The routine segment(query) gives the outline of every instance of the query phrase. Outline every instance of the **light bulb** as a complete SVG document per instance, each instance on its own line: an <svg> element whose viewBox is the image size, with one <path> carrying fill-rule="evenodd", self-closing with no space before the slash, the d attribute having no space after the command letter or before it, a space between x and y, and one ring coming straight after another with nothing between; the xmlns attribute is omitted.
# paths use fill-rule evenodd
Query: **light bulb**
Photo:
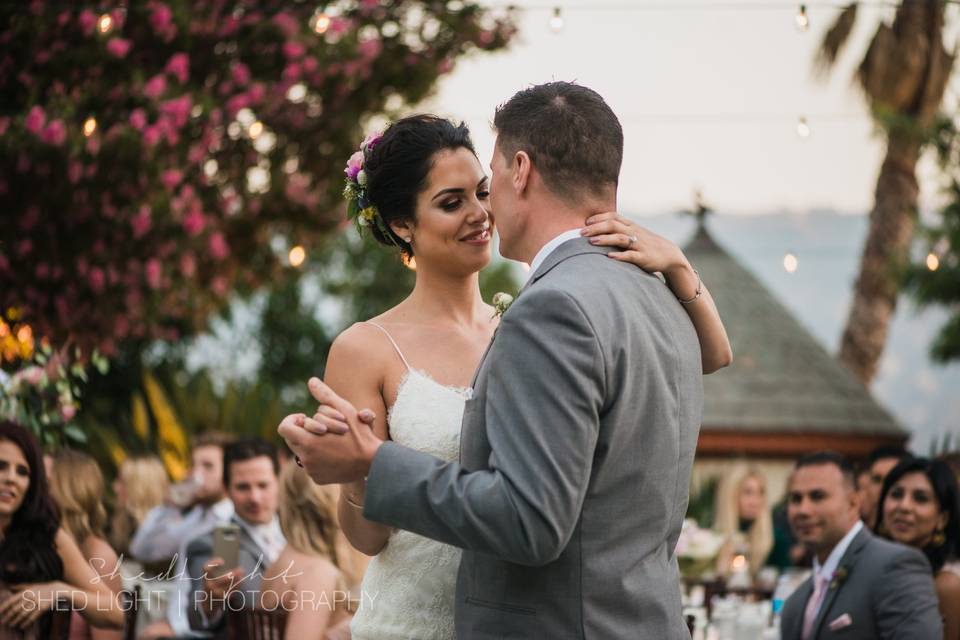
<svg viewBox="0 0 960 640"><path fill-rule="evenodd" d="M331 19L325 12L317 12L311 19L311 27L316 34L323 35L329 28L331 23Z"/></svg>
<svg viewBox="0 0 960 640"><path fill-rule="evenodd" d="M787 273L793 273L797 271L798 267L798 257L791 252L787 252L783 259L783 267Z"/></svg>
<svg viewBox="0 0 960 640"><path fill-rule="evenodd" d="M113 18L108 14L106 13L101 15L98 21L98 30L103 34L109 33L113 27Z"/></svg>
<svg viewBox="0 0 960 640"><path fill-rule="evenodd" d="M83 133L86 137L90 137L95 132L97 127L97 123L96 119L92 115L84 121L83 128Z"/></svg>
<svg viewBox="0 0 960 640"><path fill-rule="evenodd" d="M255 139L259 137L263 132L263 124L259 121L255 121L249 126L248 133L251 138Z"/></svg>
<svg viewBox="0 0 960 640"><path fill-rule="evenodd" d="M555 33L559 33L564 27L565 23L561 13L561 7L555 7L552 15L549 21L549 25L551 30Z"/></svg>
<svg viewBox="0 0 960 640"><path fill-rule="evenodd" d="M940 262L938 256L933 253L929 253L926 258L926 266L931 272L935 271L939 268Z"/></svg>
<svg viewBox="0 0 960 640"><path fill-rule="evenodd" d="M795 18L796 24L798 29L803 32L807 31L809 27L809 18L806 11L806 6L802 3L799 8L798 12Z"/></svg>
<svg viewBox="0 0 960 640"><path fill-rule="evenodd" d="M288 256L289 262L293 267L300 267L305 260L306 255L304 247L300 245L297 245L290 249Z"/></svg>

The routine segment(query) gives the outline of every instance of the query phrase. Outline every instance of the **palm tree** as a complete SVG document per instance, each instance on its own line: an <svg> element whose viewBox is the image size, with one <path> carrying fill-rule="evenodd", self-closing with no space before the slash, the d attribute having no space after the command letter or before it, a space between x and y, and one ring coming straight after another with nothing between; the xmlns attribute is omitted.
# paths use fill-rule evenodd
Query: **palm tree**
<svg viewBox="0 0 960 640"><path fill-rule="evenodd" d="M869 384L876 373L896 304L901 282L901 269L907 265L918 214L918 188L916 166L925 145L930 139L956 54L948 53L942 43L945 15L945 0L902 0L896 11L892 25L880 24L858 68L855 80L862 90L874 118L887 140L886 154L876 183L875 198L852 303L841 342L840 358L864 384ZM825 75L832 69L851 32L857 16L857 3L852 3L843 10L826 34L817 56L817 68Z"/></svg>

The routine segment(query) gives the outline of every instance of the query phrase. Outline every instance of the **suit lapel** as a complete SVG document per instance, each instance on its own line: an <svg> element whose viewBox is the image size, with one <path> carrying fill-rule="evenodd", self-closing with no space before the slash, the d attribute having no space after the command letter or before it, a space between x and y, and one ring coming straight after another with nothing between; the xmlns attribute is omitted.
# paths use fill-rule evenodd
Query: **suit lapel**
<svg viewBox="0 0 960 640"><path fill-rule="evenodd" d="M790 616L790 618L784 617L783 620L790 620L789 628L783 629L783 640L801 640L803 620L803 613L806 607L808 601L812 594L812 579L806 579L797 589L796 600L799 605L799 615Z"/></svg>
<svg viewBox="0 0 960 640"><path fill-rule="evenodd" d="M859 553L866 545L872 535L865 526L853 540L838 564L837 573L852 571ZM812 638L817 638L825 621L829 619L830 609L840 591L843 587L843 579L835 579L838 584L834 587L832 581L813 625Z"/></svg>

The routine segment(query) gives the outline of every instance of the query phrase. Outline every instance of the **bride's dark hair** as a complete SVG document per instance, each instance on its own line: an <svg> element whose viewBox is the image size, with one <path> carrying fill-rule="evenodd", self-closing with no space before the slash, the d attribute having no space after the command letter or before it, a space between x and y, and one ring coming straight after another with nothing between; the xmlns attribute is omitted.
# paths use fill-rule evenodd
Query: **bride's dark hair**
<svg viewBox="0 0 960 640"><path fill-rule="evenodd" d="M381 139L365 158L364 168L367 178L367 195L370 201L377 209L389 237L376 224L370 227L373 237L382 244L397 246L408 256L413 257L413 248L389 228L391 222L415 219L416 197L426 186L428 175L434 164L435 155L440 151L464 148L476 154L468 129L464 123L457 124L434 115L420 114L406 117L394 122L385 130Z"/></svg>

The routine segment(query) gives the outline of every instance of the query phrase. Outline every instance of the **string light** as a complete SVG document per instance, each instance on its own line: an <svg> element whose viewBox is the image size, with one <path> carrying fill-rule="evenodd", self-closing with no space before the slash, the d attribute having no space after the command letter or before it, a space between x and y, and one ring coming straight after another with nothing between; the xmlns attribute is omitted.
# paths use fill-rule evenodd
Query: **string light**
<svg viewBox="0 0 960 640"><path fill-rule="evenodd" d="M796 255L791 252L787 252L783 259L783 267L787 273L793 273L797 271L798 267L798 259Z"/></svg>
<svg viewBox="0 0 960 640"><path fill-rule="evenodd" d="M113 28L113 18L108 14L106 13L101 15L98 21L98 29L102 34L106 34L110 32Z"/></svg>
<svg viewBox="0 0 960 640"><path fill-rule="evenodd" d="M83 132L84 136L89 137L95 132L97 127L97 123L96 119L92 115L84 121L83 126Z"/></svg>
<svg viewBox="0 0 960 640"><path fill-rule="evenodd" d="M930 272L936 271L939 267L940 261L937 255L933 253L929 253L926 258L926 266Z"/></svg>
<svg viewBox="0 0 960 640"><path fill-rule="evenodd" d="M797 132L798 136L805 139L809 137L811 133L811 130L806 118L804 117L800 117L797 124Z"/></svg>
<svg viewBox="0 0 960 640"><path fill-rule="evenodd" d="M255 121L249 126L248 131L249 136L254 139L258 138L263 132L263 124L259 121Z"/></svg>
<svg viewBox="0 0 960 640"><path fill-rule="evenodd" d="M554 33L558 33L562 31L565 24L564 19L561 13L561 8L558 6L553 9L553 13L549 21L550 28Z"/></svg>
<svg viewBox="0 0 960 640"><path fill-rule="evenodd" d="M324 35L329 28L331 23L331 18L326 13L319 11L313 15L310 22L310 26L313 31L319 35Z"/></svg>
<svg viewBox="0 0 960 640"><path fill-rule="evenodd" d="M300 245L297 245L289 250L288 258L290 265L296 268L301 266L305 262L306 255L304 247Z"/></svg>
<svg viewBox="0 0 960 640"><path fill-rule="evenodd" d="M809 27L809 17L808 17L805 4L801 4L795 19L797 27L801 32L806 32Z"/></svg>

